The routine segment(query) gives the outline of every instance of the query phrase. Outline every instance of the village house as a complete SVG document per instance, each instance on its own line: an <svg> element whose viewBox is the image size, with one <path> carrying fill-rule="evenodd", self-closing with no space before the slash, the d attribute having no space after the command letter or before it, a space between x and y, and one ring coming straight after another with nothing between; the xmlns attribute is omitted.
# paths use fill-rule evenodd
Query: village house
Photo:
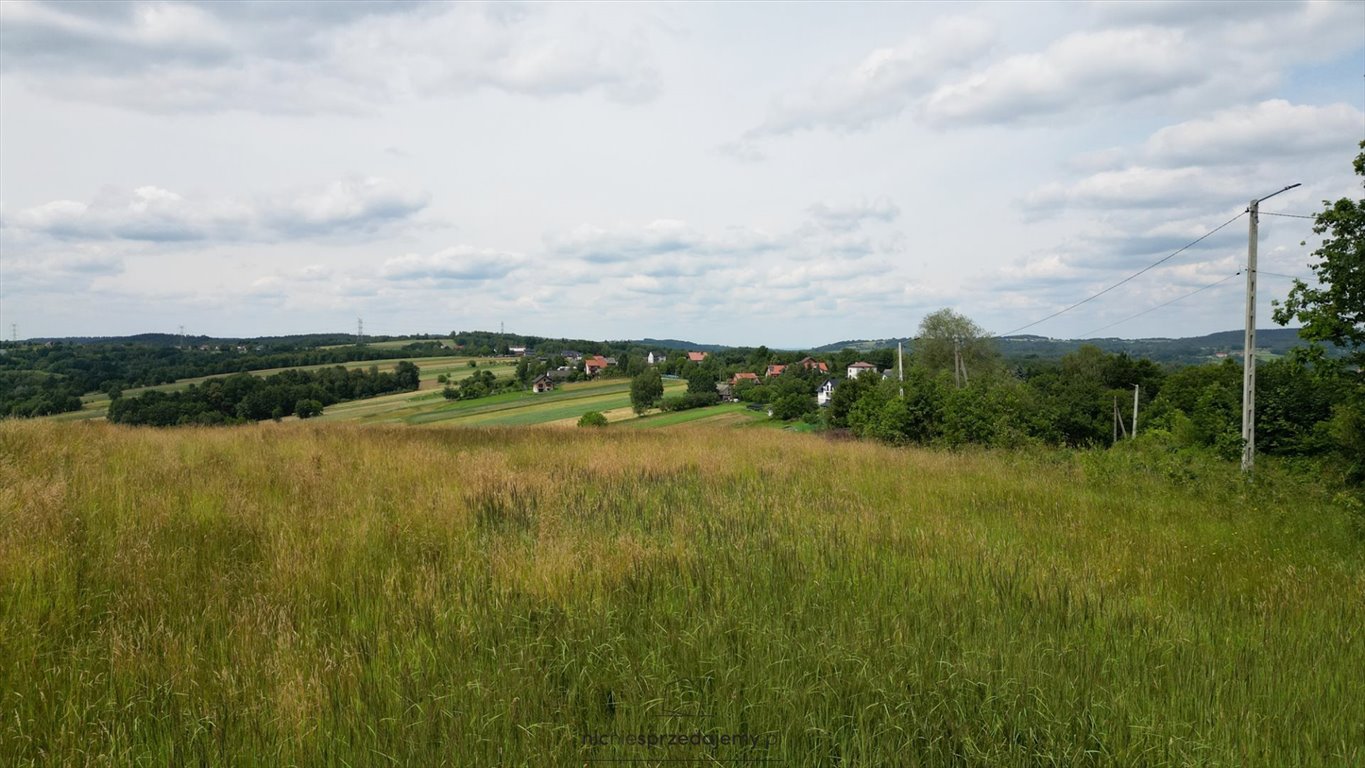
<svg viewBox="0 0 1365 768"><path fill-rule="evenodd" d="M569 362L576 362L583 359L583 355L579 352L571 350L566 350L560 353L560 356Z"/></svg>
<svg viewBox="0 0 1365 768"><path fill-rule="evenodd" d="M781 375L787 366L779 364L769 364L765 372L765 378L768 378Z"/></svg>
<svg viewBox="0 0 1365 768"><path fill-rule="evenodd" d="M687 354L689 361L699 363L705 360L708 356L708 352L690 351Z"/></svg>
<svg viewBox="0 0 1365 768"><path fill-rule="evenodd" d="M535 379L532 384L532 390L536 393L542 393L552 391L555 385L554 381L547 375L543 374Z"/></svg>
<svg viewBox="0 0 1365 768"><path fill-rule="evenodd" d="M823 407L828 405L832 397L832 395L837 384L834 379L828 379L819 386L816 394L818 406Z"/></svg>
<svg viewBox="0 0 1365 768"><path fill-rule="evenodd" d="M523 356L526 354L527 348L523 346L524 347L509 347L508 350L510 355L517 356Z"/></svg>
<svg viewBox="0 0 1365 768"><path fill-rule="evenodd" d="M876 375L877 369L875 365L860 361L848 366L847 373L847 378L852 379L857 378L862 372L869 372Z"/></svg>
<svg viewBox="0 0 1365 768"><path fill-rule="evenodd" d="M827 364L821 361L816 360L808 356L797 362L806 370L817 370L824 374L829 372Z"/></svg>
<svg viewBox="0 0 1365 768"><path fill-rule="evenodd" d="M592 376L598 374L608 366L607 359L599 355L595 355L584 359L584 371L588 376Z"/></svg>
<svg viewBox="0 0 1365 768"><path fill-rule="evenodd" d="M743 381L750 381L756 383L760 381L759 377L756 373L748 372L738 372L731 377L730 383L732 387L736 386Z"/></svg>
<svg viewBox="0 0 1365 768"><path fill-rule="evenodd" d="M650 351L647 356L647 361L649 365L655 365L663 362L666 358L666 354L662 352L656 352Z"/></svg>

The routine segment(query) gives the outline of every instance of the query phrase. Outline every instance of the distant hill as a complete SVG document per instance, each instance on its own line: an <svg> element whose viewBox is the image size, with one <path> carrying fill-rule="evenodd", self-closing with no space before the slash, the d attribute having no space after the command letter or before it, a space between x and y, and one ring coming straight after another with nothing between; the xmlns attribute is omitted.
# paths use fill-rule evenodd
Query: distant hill
<svg viewBox="0 0 1365 768"><path fill-rule="evenodd" d="M1230 330L1195 337L1177 338L1122 339L1113 337L1082 339L1057 339L1029 334L999 337L995 340L1004 356L1019 358L1045 358L1060 357L1087 343L1112 353L1125 352L1134 357L1144 357L1160 362L1202 362L1223 354L1240 357L1244 340L1244 331ZM1299 337L1298 329L1267 328L1257 330L1257 347L1261 352L1279 355L1286 354L1292 349L1309 343ZM842 341L815 348L814 352L834 353L847 348L863 351L895 347L898 341L909 346L914 340L910 338L892 339Z"/></svg>
<svg viewBox="0 0 1365 768"><path fill-rule="evenodd" d="M631 340L627 343L638 345L642 347L651 348L715 352L733 348L727 345L701 344L689 341L673 339L659 339L645 338L636 340Z"/></svg>

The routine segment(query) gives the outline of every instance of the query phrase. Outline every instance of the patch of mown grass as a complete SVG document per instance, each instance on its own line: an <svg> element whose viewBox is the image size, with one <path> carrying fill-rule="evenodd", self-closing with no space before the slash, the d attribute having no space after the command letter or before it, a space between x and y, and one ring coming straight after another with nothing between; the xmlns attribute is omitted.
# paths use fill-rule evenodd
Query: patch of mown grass
<svg viewBox="0 0 1365 768"><path fill-rule="evenodd" d="M0 422L0 753L12 764L380 765L563 765L603 759L766 759L780 765L1352 765L1364 760L1365 546L1340 500L1267 460L1250 484L1231 465L1131 446L1108 452L932 452L758 430L413 429L306 423L157 431L108 425ZM760 745L642 747L590 737L691 732L756 735Z"/></svg>

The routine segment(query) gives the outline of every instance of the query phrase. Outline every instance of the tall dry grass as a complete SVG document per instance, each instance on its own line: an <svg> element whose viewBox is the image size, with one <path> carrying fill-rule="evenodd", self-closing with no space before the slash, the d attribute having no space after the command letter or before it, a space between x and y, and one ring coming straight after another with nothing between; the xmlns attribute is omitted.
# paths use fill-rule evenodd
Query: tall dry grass
<svg viewBox="0 0 1365 768"><path fill-rule="evenodd" d="M1141 452L938 453L756 431L424 430L303 424L155 431L100 425L0 422L0 761L20 765L567 765L607 759L769 760L778 765L1353 765L1365 759L1365 551L1350 502L1269 466L1255 484L1242 483L1233 467ZM626 733L746 734L762 745L646 747L621 743Z"/></svg>

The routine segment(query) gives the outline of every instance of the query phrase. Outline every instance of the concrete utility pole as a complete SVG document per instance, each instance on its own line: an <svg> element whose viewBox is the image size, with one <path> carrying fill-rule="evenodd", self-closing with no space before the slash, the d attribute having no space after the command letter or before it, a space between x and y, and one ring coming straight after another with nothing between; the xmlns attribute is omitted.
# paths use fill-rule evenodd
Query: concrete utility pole
<svg viewBox="0 0 1365 768"><path fill-rule="evenodd" d="M363 318L357 317L357 335L356 342L358 346L363 344Z"/></svg>
<svg viewBox="0 0 1365 768"><path fill-rule="evenodd" d="M1246 320L1243 363L1244 368L1242 430L1243 449L1241 467L1242 473L1250 473L1254 470L1255 447L1255 339L1259 203L1301 185L1296 182L1268 196L1251 200L1248 207L1249 219L1246 302Z"/></svg>
<svg viewBox="0 0 1365 768"><path fill-rule="evenodd" d="M899 393L900 398L904 400L904 389L903 384L904 380L903 365L903 342L898 341L898 353L897 360L898 376L900 384Z"/></svg>
<svg viewBox="0 0 1365 768"><path fill-rule="evenodd" d="M1135 439L1137 435L1138 425L1139 390L1139 385L1135 384L1134 387L1133 413L1131 438Z"/></svg>

